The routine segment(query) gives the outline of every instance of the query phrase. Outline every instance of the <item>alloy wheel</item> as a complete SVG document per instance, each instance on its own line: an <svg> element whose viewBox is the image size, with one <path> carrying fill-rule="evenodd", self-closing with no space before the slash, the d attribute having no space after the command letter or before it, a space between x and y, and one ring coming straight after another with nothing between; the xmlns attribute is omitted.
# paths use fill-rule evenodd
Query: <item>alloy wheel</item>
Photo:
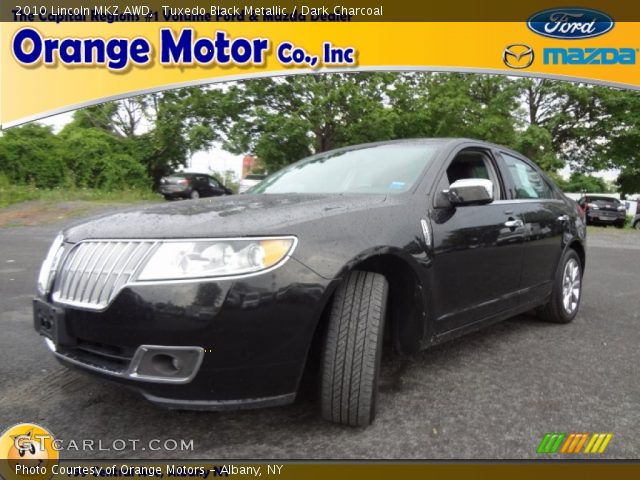
<svg viewBox="0 0 640 480"><path fill-rule="evenodd" d="M577 261L572 257L566 264L564 270L562 284L562 288L563 306L566 313L570 315L574 313L577 308L580 297L581 289L581 282L580 267Z"/></svg>

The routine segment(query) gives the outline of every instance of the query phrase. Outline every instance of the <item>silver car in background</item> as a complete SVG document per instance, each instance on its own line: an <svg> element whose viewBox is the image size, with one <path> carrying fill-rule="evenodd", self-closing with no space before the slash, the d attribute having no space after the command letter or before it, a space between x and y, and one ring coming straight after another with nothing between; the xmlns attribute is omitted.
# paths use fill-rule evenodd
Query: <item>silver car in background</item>
<svg viewBox="0 0 640 480"><path fill-rule="evenodd" d="M260 174L249 174L244 178L240 180L238 193L244 193L250 188L260 183L268 175Z"/></svg>

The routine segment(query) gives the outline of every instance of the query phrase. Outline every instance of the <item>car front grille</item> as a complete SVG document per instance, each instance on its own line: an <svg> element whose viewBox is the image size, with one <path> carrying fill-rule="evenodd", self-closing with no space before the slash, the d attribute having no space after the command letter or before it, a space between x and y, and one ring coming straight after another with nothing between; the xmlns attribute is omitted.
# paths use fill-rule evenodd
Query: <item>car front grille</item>
<svg viewBox="0 0 640 480"><path fill-rule="evenodd" d="M154 241L114 241L84 241L75 245L69 252L56 273L53 292L53 301L60 303L90 309L100 310L105 308L117 294L130 280L136 271L156 244Z"/></svg>

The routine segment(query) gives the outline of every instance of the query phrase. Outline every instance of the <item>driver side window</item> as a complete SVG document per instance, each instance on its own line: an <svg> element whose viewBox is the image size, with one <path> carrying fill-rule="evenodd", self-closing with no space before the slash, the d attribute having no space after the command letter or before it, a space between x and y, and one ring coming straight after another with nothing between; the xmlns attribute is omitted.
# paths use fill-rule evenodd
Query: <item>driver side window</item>
<svg viewBox="0 0 640 480"><path fill-rule="evenodd" d="M457 154L450 164L441 182L441 190L446 189L457 180L475 178L485 179L493 182L494 186L494 199L500 199L500 185L492 163L489 157L484 151L475 150L464 150Z"/></svg>
<svg viewBox="0 0 640 480"><path fill-rule="evenodd" d="M555 197L553 191L540 174L532 167L523 161L502 151L501 154L509 171L515 187L515 195L517 199L551 199Z"/></svg>

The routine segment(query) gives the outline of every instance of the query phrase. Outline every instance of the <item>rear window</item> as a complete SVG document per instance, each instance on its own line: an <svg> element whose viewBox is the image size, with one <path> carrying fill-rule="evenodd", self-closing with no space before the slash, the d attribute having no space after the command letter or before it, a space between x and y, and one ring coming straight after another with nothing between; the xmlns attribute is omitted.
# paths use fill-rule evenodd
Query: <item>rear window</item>
<svg viewBox="0 0 640 480"><path fill-rule="evenodd" d="M160 181L163 183L178 183L185 180L188 177L184 176L168 176L170 177L165 177Z"/></svg>
<svg viewBox="0 0 640 480"><path fill-rule="evenodd" d="M616 205L616 206L621 204L619 200L614 198L602 197L587 197L587 202L594 203L598 206L607 204L612 205Z"/></svg>

